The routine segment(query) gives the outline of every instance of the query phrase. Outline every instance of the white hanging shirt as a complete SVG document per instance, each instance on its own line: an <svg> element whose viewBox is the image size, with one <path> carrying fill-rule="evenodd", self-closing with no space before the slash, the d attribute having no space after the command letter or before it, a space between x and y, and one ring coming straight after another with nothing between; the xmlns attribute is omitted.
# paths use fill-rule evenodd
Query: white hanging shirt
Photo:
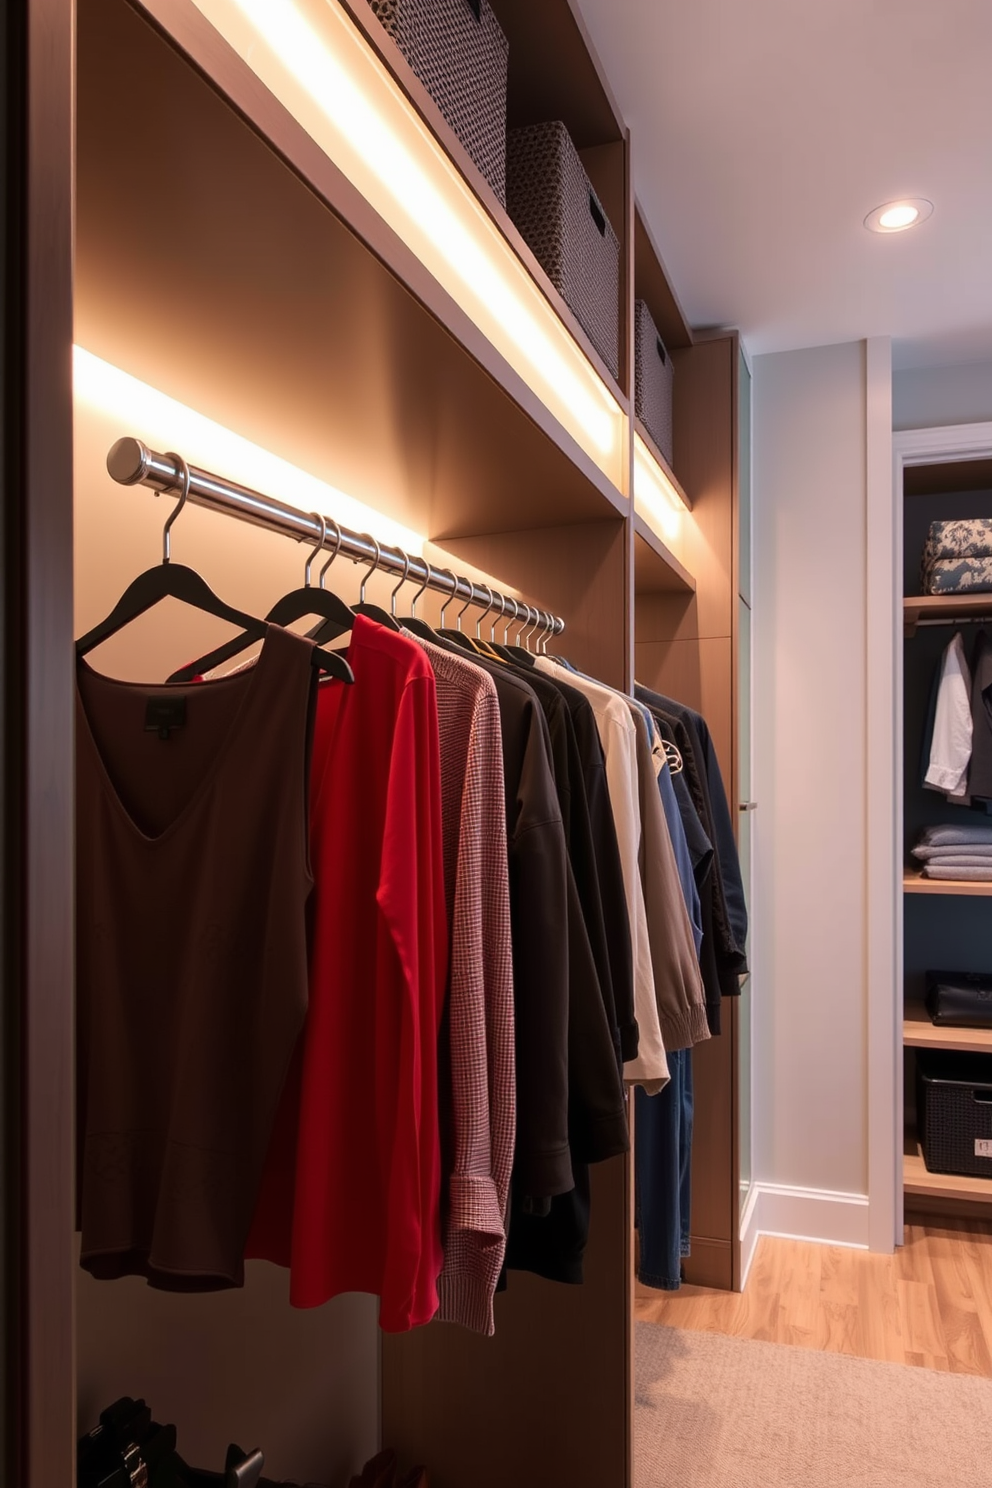
<svg viewBox="0 0 992 1488"><path fill-rule="evenodd" d="M971 703L971 677L962 637L958 631L944 651L928 767L925 776L925 785L935 790L958 796L966 794L968 767L971 759L973 730Z"/></svg>

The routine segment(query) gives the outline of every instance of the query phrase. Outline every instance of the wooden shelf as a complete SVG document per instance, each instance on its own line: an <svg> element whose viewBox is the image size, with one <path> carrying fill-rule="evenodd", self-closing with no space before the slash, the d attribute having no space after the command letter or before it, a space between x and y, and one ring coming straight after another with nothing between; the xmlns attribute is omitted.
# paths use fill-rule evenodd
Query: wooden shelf
<svg viewBox="0 0 992 1488"><path fill-rule="evenodd" d="M920 619L953 621L959 619L988 616L992 619L992 594L969 595L965 594L926 596L907 596L903 598L904 621L904 631L907 637L914 635Z"/></svg>
<svg viewBox="0 0 992 1488"><path fill-rule="evenodd" d="M967 1052L992 1053L992 1029L976 1029L937 1027L931 1021L922 1003L910 1002L906 1004L904 1022L904 1045L908 1047L926 1048Z"/></svg>
<svg viewBox="0 0 992 1488"><path fill-rule="evenodd" d="M634 513L635 547L634 556L635 594L657 593L684 594L687 598L696 592L696 580L672 552L639 512Z"/></svg>
<svg viewBox="0 0 992 1488"><path fill-rule="evenodd" d="M974 1202L978 1201L992 1203L992 1180L955 1175L932 1173L927 1170L919 1145L915 1142L904 1152L904 1167L903 1171L904 1191L907 1197L935 1199L939 1200L956 1199Z"/></svg>
<svg viewBox="0 0 992 1488"><path fill-rule="evenodd" d="M903 887L905 893L973 897L992 897L992 882L944 880L930 879L924 878L920 872L914 869L906 869L904 873Z"/></svg>
<svg viewBox="0 0 992 1488"><path fill-rule="evenodd" d="M149 27L125 0L93 0L79 28L75 337L86 349L371 506L433 539L597 521L626 515L628 500L320 149L190 5L168 11L179 33L173 42ZM192 232L149 233L140 204L150 172L178 221L197 224ZM221 75L210 84L183 59L176 42L201 66L211 57ZM151 95L177 100L175 113L147 107Z"/></svg>

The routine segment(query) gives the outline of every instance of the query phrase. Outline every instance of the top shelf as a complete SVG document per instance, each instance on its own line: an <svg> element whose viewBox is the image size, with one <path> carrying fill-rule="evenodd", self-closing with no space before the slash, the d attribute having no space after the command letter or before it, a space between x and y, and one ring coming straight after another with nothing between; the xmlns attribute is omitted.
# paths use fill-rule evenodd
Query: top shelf
<svg viewBox="0 0 992 1488"><path fill-rule="evenodd" d="M914 636L920 620L938 620L950 623L957 619L992 617L992 594L969 595L963 593L957 594L926 596L907 596L903 598L904 630L906 637Z"/></svg>
<svg viewBox="0 0 992 1488"><path fill-rule="evenodd" d="M265 47L234 0L90 0L78 17L75 338L84 349L432 540L626 516L627 413L510 244L341 9L312 0L305 8L324 41L339 45L350 84L362 87L465 234L477 233L490 275L505 275L510 300L536 336L511 346L496 297L487 305L477 281L449 262L445 277L433 219L422 213L419 240L386 217L350 119L340 108L331 122L282 65L274 37ZM195 223L195 232L150 233L142 203L151 178L178 222ZM175 101L168 112L149 106L152 96Z"/></svg>

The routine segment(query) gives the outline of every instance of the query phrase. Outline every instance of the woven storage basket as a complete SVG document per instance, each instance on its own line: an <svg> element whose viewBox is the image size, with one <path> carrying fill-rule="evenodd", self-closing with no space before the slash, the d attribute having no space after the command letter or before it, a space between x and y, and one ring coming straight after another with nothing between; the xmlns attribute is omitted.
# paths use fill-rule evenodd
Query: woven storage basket
<svg viewBox="0 0 992 1488"><path fill-rule="evenodd" d="M992 1056L968 1054L934 1054L921 1051L918 1057L918 1085L917 1100L919 1127L925 1164L929 1171L992 1178Z"/></svg>
<svg viewBox="0 0 992 1488"><path fill-rule="evenodd" d="M507 203L510 216L559 292L590 338L615 378L619 376L619 243L563 123L551 122L513 130L509 132L507 154Z"/></svg>
<svg viewBox="0 0 992 1488"><path fill-rule="evenodd" d="M508 43L487 0L371 0L372 9L403 53L503 205L506 201L506 108Z"/></svg>
<svg viewBox="0 0 992 1488"><path fill-rule="evenodd" d="M657 330L646 302L639 300L635 304L635 410L669 464L673 464L673 391L674 371L671 360Z"/></svg>

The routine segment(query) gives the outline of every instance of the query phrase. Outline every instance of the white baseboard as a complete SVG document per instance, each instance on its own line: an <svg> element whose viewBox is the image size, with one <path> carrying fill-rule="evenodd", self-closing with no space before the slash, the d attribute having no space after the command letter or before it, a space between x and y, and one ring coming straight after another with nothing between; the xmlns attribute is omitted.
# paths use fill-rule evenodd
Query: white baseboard
<svg viewBox="0 0 992 1488"><path fill-rule="evenodd" d="M869 1201L866 1195L756 1183L752 1186L742 1217L741 1233L742 1285L746 1282L758 1240L762 1234L865 1249L869 1247Z"/></svg>

